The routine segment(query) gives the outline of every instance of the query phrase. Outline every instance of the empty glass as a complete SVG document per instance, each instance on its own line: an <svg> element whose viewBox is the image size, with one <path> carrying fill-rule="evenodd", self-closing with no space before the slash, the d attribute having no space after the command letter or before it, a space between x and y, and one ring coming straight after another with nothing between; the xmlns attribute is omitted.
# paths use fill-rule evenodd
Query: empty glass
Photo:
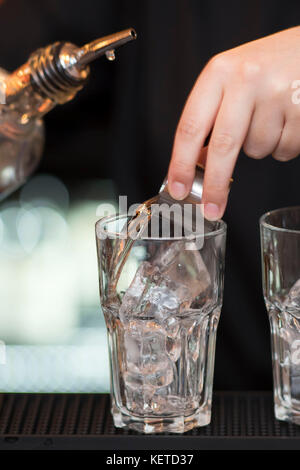
<svg viewBox="0 0 300 470"><path fill-rule="evenodd" d="M110 361L112 411L115 427L127 427L144 433L169 432L182 433L196 426L207 425L210 421L216 332L222 303L226 226L224 222L206 223L204 233L196 235L204 238L199 251L194 243L184 238L145 238L132 240L123 236L129 217L121 216L103 217L96 225L101 303L107 326Z"/></svg>
<svg viewBox="0 0 300 470"><path fill-rule="evenodd" d="M266 214L260 219L264 297L269 315L271 331L274 390L275 414L277 419L291 421L300 425L300 207L292 207L273 211Z"/></svg>

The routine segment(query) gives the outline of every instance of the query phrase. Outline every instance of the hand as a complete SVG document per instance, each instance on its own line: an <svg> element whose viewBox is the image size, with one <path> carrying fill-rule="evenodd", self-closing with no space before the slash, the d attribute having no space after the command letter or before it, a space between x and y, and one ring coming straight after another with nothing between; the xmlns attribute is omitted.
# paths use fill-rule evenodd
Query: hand
<svg viewBox="0 0 300 470"><path fill-rule="evenodd" d="M193 181L196 163L203 163L206 167L202 201L204 205L205 217L210 220L215 220L223 216L227 201L229 183L241 146L249 157L259 159L271 154L278 160L285 161L296 157L300 152L300 87L298 93L296 88L300 86L300 27L295 27L243 45L219 54L212 58L200 74L187 100L177 128L168 177L170 192L175 199L184 199L189 192ZM212 130L208 148L203 146L206 138Z"/></svg>

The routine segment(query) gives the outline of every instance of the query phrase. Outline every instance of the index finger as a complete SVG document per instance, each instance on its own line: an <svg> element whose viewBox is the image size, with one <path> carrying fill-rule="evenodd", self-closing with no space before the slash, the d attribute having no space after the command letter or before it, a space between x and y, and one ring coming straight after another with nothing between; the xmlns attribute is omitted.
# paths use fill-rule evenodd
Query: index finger
<svg viewBox="0 0 300 470"><path fill-rule="evenodd" d="M194 177L196 164L198 160L202 146L212 127L216 117L222 98L222 84L220 75L211 73L207 66L199 76L189 96L178 124L175 136L171 160L168 173L168 185L171 195L176 199L184 199L190 191Z"/></svg>
<svg viewBox="0 0 300 470"><path fill-rule="evenodd" d="M226 206L231 176L240 150L246 137L251 120L254 106L254 100L250 91L235 87L225 93L212 133L208 148L204 179L202 202L204 205L204 213L206 218L210 220L216 220L222 217Z"/></svg>

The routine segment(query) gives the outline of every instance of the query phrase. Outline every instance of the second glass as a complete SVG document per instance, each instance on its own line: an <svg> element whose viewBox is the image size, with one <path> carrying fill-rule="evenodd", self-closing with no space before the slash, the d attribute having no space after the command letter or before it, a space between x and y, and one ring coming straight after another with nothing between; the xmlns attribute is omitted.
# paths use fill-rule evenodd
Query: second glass
<svg viewBox="0 0 300 470"><path fill-rule="evenodd" d="M163 432L167 431L181 433L210 422L216 332L222 303L226 226L223 221L207 224L204 234L200 234L204 239L199 250L186 239L165 238L129 240L121 237L128 220L128 216L104 217L96 225L101 303L107 326L110 360L112 411L115 427L126 427L145 433ZM186 249L186 240L190 249Z"/></svg>
<svg viewBox="0 0 300 470"><path fill-rule="evenodd" d="M275 210L264 215L260 221L262 253L263 285L265 302L269 315L271 330L273 369L275 414L277 419L291 421L300 425L300 207L291 207L289 208Z"/></svg>

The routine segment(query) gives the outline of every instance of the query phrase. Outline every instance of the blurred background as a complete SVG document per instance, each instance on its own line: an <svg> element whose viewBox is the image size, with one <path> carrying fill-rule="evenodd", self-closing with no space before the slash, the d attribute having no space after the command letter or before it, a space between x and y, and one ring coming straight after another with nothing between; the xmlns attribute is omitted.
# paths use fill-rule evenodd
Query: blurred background
<svg viewBox="0 0 300 470"><path fill-rule="evenodd" d="M43 160L37 172L24 187L0 205L0 338L6 345L6 365L0 363L0 391L23 392L105 392L110 388L105 325L99 304L94 224L106 209L110 211L117 206L119 195L127 195L129 204L142 201L156 194L167 171L175 128L186 98L198 74L212 55L245 42L300 23L300 4L293 3L291 9L279 1L274 1L159 0L0 0L0 65L10 71L24 63L33 50L57 40L65 40L81 45L95 38L129 27L135 27L139 38L118 51L116 61L110 64L104 57L93 65L88 86L70 103L57 107L46 116L46 144ZM224 303L218 333L215 378L215 389L270 389L272 385L268 319L262 296L258 219L267 210L299 203L300 159L285 163L276 162L270 157L260 161L251 160L241 153L236 169L228 207L224 218L228 224L227 258Z"/></svg>

